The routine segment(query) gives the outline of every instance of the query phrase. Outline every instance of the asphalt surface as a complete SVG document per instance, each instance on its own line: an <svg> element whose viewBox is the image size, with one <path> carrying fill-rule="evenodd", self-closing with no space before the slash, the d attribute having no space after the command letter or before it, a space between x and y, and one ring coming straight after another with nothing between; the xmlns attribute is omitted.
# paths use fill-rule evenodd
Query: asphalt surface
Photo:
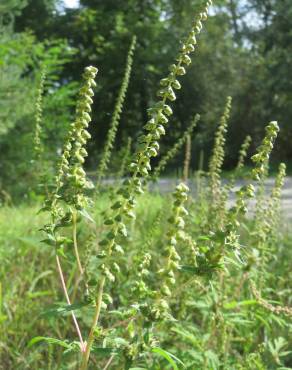
<svg viewBox="0 0 292 370"><path fill-rule="evenodd" d="M292 221L292 177L286 177L284 185L282 190L281 203L282 214L287 221ZM175 187L180 181L179 179L169 178L159 179L155 184L150 182L149 187L150 191L154 192L156 191L160 193L168 193L173 191ZM234 201L235 197L235 193L242 185L249 183L243 180L239 180L235 182L235 186L229 200L228 199L228 204L232 205ZM265 193L268 197L274 185L275 178L268 178L265 183ZM195 196L197 191L197 182L194 180L188 180L188 185L190 188L190 190ZM103 183L108 185L112 184L116 181L112 179L108 179L103 181ZM249 204L249 208L252 213L252 210L254 203L252 200ZM204 184L200 185L204 187Z"/></svg>
<svg viewBox="0 0 292 370"><path fill-rule="evenodd" d="M288 177L285 179L285 183L282 190L281 203L282 214L286 220L292 220L292 177ZM155 190L163 193L172 192L176 184L178 184L180 180L170 179L160 179L157 184L151 184L150 187L151 190L156 191ZM235 182L236 183L232 193L228 202L231 206L234 201L235 197L235 191L239 189L242 186L248 182L242 181L244 180L240 180ZM265 183L265 193L268 197L274 185L275 178L268 178ZM188 184L192 193L196 194L196 188L197 186L195 181L189 181ZM252 200L249 208L252 210L254 203Z"/></svg>

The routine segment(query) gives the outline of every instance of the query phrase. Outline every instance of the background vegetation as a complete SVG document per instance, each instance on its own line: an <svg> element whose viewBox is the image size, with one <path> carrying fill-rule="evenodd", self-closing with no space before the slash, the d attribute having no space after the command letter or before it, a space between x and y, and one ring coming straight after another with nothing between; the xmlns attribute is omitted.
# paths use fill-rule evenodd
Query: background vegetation
<svg viewBox="0 0 292 370"><path fill-rule="evenodd" d="M124 71L128 48L133 34L138 37L132 76L115 148L117 153L126 145L128 136L137 138L146 119L146 111L154 97L155 87L178 50L179 41L188 28L194 13L200 6L201 0L168 1L164 0L115 1L82 0L78 8L66 9L62 3L54 0L1 1L0 15L1 27L0 65L1 69L1 125L0 129L1 171L1 182L3 189L10 192L20 176L23 182L30 179L30 148L29 139L33 123L31 119L42 63L48 67L44 106L45 115L44 134L47 157L58 152L71 116L74 112L72 99L83 68L89 64L98 65L100 72L97 93L93 108L93 124L90 130L93 137L88 148L90 155L87 167L94 171L101 156L99 148L104 145L106 134ZM165 153L183 133L196 112L202 115L201 124L196 128L193 143L192 168L197 169L200 150L204 150L206 167L218 115L227 95L233 96L233 108L229 133L227 139L227 154L225 168L231 168L236 162L238 148L248 133L253 137L252 150L257 146L263 133L265 123L272 117L280 122L281 132L273 160L289 160L291 156L291 139L290 120L292 108L291 97L291 43L292 3L288 0L219 0L214 6L207 26L204 30L199 54L184 79L184 87L175 105L171 133L163 140L161 153ZM171 172L181 160L179 156L167 166ZM19 158L27 159L20 163Z"/></svg>

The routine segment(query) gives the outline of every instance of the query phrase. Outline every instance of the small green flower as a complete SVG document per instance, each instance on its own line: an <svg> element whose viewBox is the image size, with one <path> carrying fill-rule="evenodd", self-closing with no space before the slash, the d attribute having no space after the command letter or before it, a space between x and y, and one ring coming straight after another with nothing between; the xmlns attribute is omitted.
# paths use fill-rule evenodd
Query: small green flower
<svg viewBox="0 0 292 370"><path fill-rule="evenodd" d="M176 188L173 194L173 203L171 215L168 220L169 224L168 239L164 252L165 258L165 263L159 271L159 281L160 287L156 294L153 310L156 319L160 319L170 316L169 307L166 303L166 298L171 296L172 294L173 287L176 281L175 278L175 274L179 267L181 258L177 250L178 243L182 241L187 241L184 233L185 225L185 217L188 213L184 206L184 205L188 198L189 188L184 183L180 183Z"/></svg>
<svg viewBox="0 0 292 370"><path fill-rule="evenodd" d="M42 117L42 110L43 112L42 106L44 90L44 86L46 78L46 70L47 69L43 68L40 79L39 87L37 91L36 109L35 116L35 123L34 144L35 157L38 160L43 150L41 139L42 127L41 129Z"/></svg>
<svg viewBox="0 0 292 370"><path fill-rule="evenodd" d="M99 184L105 173L108 167L113 146L116 136L124 103L130 79L133 61L133 56L136 45L136 37L134 36L131 43L127 58L125 73L116 103L110 126L107 137L105 146L103 152L103 156L98 167L97 174L97 183Z"/></svg>
<svg viewBox="0 0 292 370"><path fill-rule="evenodd" d="M235 171L237 173L241 170L244 165L244 162L247 155L247 153L251 143L251 138L248 134L245 139L243 143L239 152L239 157L237 165Z"/></svg>

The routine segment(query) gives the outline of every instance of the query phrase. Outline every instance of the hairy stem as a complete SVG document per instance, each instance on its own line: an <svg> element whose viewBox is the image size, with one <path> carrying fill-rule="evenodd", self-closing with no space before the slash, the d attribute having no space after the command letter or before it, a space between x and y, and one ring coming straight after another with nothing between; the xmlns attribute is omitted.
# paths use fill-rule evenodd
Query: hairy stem
<svg viewBox="0 0 292 370"><path fill-rule="evenodd" d="M58 255L56 255L56 260L61 283L66 300L68 305L71 305L70 299L68 294L65 281L64 276L61 265L60 260ZM85 350L85 345L82 336L77 320L73 311L71 311L72 318L78 335L80 341L81 351L84 352Z"/></svg>
<svg viewBox="0 0 292 370"><path fill-rule="evenodd" d="M74 251L77 262L78 268L81 276L82 274L83 276L84 271L82 266L81 263L78 249L77 236L77 215L76 211L74 211L72 216L73 232L73 237Z"/></svg>

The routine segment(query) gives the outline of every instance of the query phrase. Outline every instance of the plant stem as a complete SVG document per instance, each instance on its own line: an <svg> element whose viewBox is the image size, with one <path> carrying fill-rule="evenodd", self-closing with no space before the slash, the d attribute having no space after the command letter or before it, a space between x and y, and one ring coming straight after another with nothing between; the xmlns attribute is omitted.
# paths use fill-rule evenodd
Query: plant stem
<svg viewBox="0 0 292 370"><path fill-rule="evenodd" d="M103 369L103 370L107 370L112 362L113 358L114 360L114 355L112 355L107 362L104 368Z"/></svg>
<svg viewBox="0 0 292 370"><path fill-rule="evenodd" d="M102 298L105 281L106 280L105 276L102 276L99 287L98 294L96 300L96 305L94 315L93 323L91 327L87 342L85 351L84 351L81 365L80 370L86 370L88 365L89 358L92 344L94 340L94 331L96 327L99 317L101 308Z"/></svg>
<svg viewBox="0 0 292 370"><path fill-rule="evenodd" d="M78 250L77 235L77 216L76 211L74 211L72 216L73 230L73 235L74 251L77 262L80 275L83 275L84 271L82 266L81 263Z"/></svg>
<svg viewBox="0 0 292 370"><path fill-rule="evenodd" d="M63 290L68 305L71 305L70 299L68 294L65 282L64 276L61 265L60 260L58 255L56 255L56 260L59 274ZM72 318L74 322L75 327L79 338L81 347L81 351L84 352L85 350L85 345L82 336L77 320L73 311L71 311Z"/></svg>

